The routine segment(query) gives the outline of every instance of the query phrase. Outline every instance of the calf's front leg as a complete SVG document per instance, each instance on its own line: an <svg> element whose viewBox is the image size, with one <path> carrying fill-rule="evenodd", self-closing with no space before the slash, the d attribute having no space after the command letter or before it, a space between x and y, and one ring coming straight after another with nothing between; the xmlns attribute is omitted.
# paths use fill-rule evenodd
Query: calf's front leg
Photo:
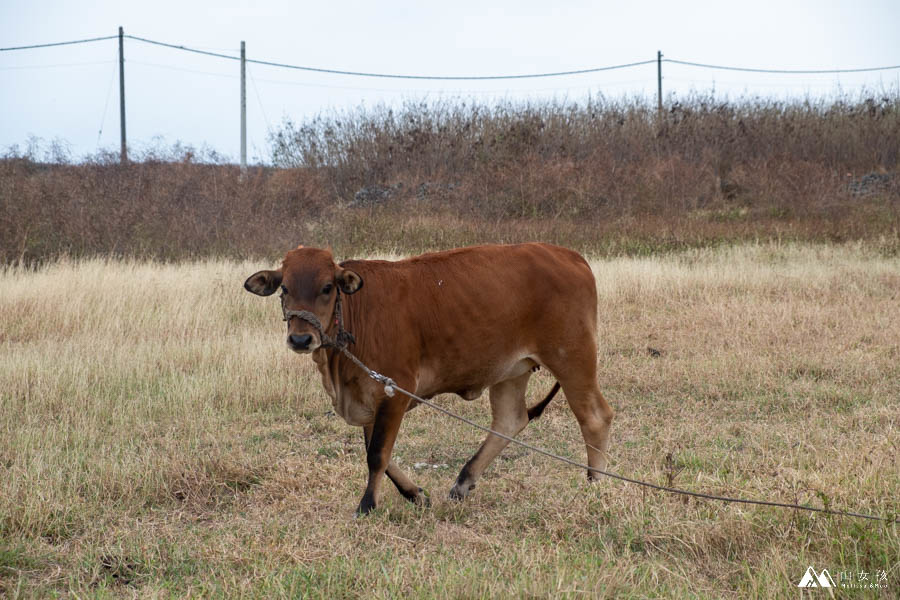
<svg viewBox="0 0 900 600"><path fill-rule="evenodd" d="M392 459L388 464L385 472L388 477L394 484L403 497L415 504L426 507L430 506L430 500L425 491L414 483ZM363 427L365 444L365 448L368 449L372 434L373 424Z"/></svg>
<svg viewBox="0 0 900 600"><path fill-rule="evenodd" d="M356 513L358 517L367 514L375 508L380 494L380 489L383 478L391 463L390 457L404 415L408 404L408 398L396 396L382 398L377 406L374 423L366 429L367 446L368 482Z"/></svg>

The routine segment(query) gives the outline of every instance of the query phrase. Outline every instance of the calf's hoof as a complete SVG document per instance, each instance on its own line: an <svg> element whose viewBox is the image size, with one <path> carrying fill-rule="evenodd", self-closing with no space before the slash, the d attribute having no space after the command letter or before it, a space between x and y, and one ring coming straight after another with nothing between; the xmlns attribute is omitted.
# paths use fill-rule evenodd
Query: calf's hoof
<svg viewBox="0 0 900 600"><path fill-rule="evenodd" d="M357 509L355 514L355 518L365 516L375 509L375 504L374 500L371 495L367 493L363 496Z"/></svg>
<svg viewBox="0 0 900 600"><path fill-rule="evenodd" d="M420 487L417 495L410 500L418 506L429 508L431 507L431 501L429 496L427 492Z"/></svg>
<svg viewBox="0 0 900 600"><path fill-rule="evenodd" d="M417 488L417 492L411 492L401 491L401 493L406 500L418 506L427 507L431 506L430 498L427 492L421 488Z"/></svg>
<svg viewBox="0 0 900 600"><path fill-rule="evenodd" d="M472 489L476 486L473 484L465 485L457 482L451 489L449 493L449 497L451 500L460 501L464 500Z"/></svg>
<svg viewBox="0 0 900 600"><path fill-rule="evenodd" d="M587 471L587 481L593 484L598 483L604 479L605 479L604 475L591 470Z"/></svg>

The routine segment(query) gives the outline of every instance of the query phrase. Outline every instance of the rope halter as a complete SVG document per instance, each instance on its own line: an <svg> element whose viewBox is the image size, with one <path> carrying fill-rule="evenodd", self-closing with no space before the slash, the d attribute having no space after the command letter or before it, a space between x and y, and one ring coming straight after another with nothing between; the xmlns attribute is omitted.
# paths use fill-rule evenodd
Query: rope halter
<svg viewBox="0 0 900 600"><path fill-rule="evenodd" d="M334 323L337 327L337 332L334 339L327 335L320 321L312 312L304 310L299 311L286 309L284 298L285 295L283 291L280 296L284 321L288 323L293 316L309 323L317 332L320 338L320 348L334 348L340 350L344 350L350 344L355 344L355 338L351 333L345 330L343 326L342 305L342 299L339 287L335 287L337 296L334 307Z"/></svg>

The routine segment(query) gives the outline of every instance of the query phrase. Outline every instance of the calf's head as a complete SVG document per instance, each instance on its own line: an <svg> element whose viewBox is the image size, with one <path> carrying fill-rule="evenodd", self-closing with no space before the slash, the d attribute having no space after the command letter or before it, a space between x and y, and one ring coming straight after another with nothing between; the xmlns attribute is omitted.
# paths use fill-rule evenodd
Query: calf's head
<svg viewBox="0 0 900 600"><path fill-rule="evenodd" d="M355 272L335 264L331 251L300 246L286 254L280 269L260 271L250 276L244 283L244 289L260 296L268 296L280 290L285 311L307 311L317 318L324 331L328 332L335 324L335 303L339 290L346 294L353 294L363 286L363 279ZM286 341L289 348L298 353L309 353L319 348L322 342L319 332L310 321L292 315L288 320L288 328Z"/></svg>

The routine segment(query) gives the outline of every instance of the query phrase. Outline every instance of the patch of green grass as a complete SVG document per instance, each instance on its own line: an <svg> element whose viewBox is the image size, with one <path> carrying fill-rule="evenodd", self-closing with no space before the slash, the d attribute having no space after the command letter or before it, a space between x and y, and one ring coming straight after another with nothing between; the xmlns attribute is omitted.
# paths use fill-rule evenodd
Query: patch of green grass
<svg viewBox="0 0 900 600"><path fill-rule="evenodd" d="M7 576L12 572L30 569L32 569L40 565L42 561L29 553L23 544L19 543L14 545L11 542L0 539L0 577Z"/></svg>

